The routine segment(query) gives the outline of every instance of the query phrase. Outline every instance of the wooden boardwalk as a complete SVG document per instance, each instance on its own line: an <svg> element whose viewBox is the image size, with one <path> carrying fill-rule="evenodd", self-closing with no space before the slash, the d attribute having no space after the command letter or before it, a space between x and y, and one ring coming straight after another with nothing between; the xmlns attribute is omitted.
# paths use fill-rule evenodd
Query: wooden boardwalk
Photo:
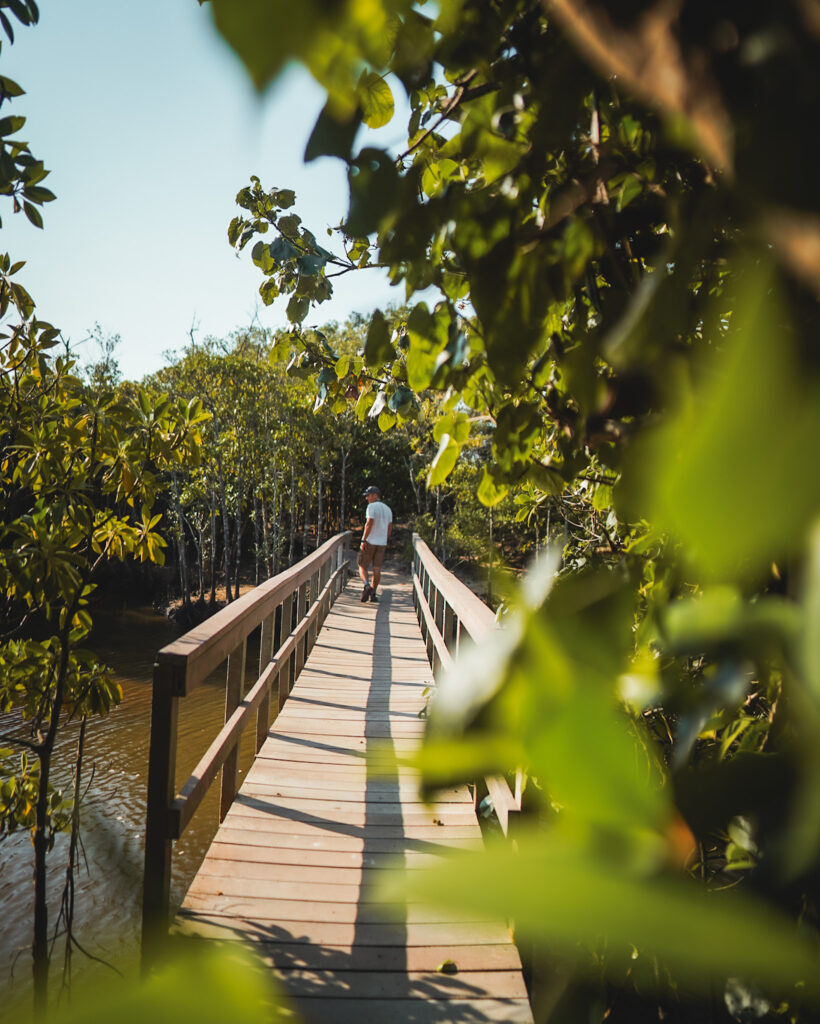
<svg viewBox="0 0 820 1024"><path fill-rule="evenodd" d="M180 930L218 938L242 938L252 942L298 1010L309 1023L532 1021L518 954L504 924L466 919L467 915L419 905L384 905L373 893L385 873L424 868L455 848L479 846L482 840L468 789L449 790L432 806L420 802L415 775L404 767L368 777L365 758L377 748L398 756L413 750L424 733L420 712L431 671L413 607L411 585L386 572L379 604L361 604L358 582L352 582L333 607L290 697L275 722L190 888L177 919ZM458 965L455 975L436 971L446 959Z"/></svg>

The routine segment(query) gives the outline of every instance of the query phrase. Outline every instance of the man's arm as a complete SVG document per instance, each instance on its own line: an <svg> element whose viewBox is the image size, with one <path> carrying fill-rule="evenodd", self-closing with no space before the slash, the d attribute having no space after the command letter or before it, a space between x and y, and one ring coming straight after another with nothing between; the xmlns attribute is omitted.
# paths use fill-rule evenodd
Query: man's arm
<svg viewBox="0 0 820 1024"><path fill-rule="evenodd" d="M369 534L372 530L374 520L371 518L367 518L364 528L362 538L362 543L365 543Z"/></svg>
<svg viewBox="0 0 820 1024"><path fill-rule="evenodd" d="M388 523L387 528L387 541L389 542L392 532L393 525L392 520Z"/></svg>

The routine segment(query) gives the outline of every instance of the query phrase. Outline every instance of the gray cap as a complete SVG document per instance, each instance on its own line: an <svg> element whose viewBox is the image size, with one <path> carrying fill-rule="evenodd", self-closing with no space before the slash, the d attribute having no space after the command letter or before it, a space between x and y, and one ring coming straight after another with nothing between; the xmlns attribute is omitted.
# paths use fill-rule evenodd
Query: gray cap
<svg viewBox="0 0 820 1024"><path fill-rule="evenodd" d="M380 494L380 489L373 485L367 487L363 493L363 496L367 497L371 494Z"/></svg>

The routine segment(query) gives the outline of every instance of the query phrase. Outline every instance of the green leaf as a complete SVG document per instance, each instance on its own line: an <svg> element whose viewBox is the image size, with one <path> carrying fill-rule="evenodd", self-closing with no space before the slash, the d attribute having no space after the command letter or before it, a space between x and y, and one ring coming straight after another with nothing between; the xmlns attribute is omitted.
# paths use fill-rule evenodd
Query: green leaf
<svg viewBox="0 0 820 1024"><path fill-rule="evenodd" d="M643 182L635 174L626 175L618 196L618 211L622 210L643 191Z"/></svg>
<svg viewBox="0 0 820 1024"><path fill-rule="evenodd" d="M437 195L443 188L445 183L458 173L459 165L455 161L445 158L437 160L433 159L426 163L422 174L421 185L424 192L431 197Z"/></svg>
<svg viewBox="0 0 820 1024"><path fill-rule="evenodd" d="M287 209L293 206L296 200L296 195L294 190L290 189L275 189L272 196L274 204L281 209Z"/></svg>
<svg viewBox="0 0 820 1024"><path fill-rule="evenodd" d="M304 297L293 295L289 301L286 310L287 317L291 323L297 324L302 322L308 314L310 306L310 300Z"/></svg>
<svg viewBox="0 0 820 1024"><path fill-rule="evenodd" d="M452 414L445 414L438 419L433 428L433 438L436 442L440 442L444 436L452 434L454 430L454 418Z"/></svg>
<svg viewBox="0 0 820 1024"><path fill-rule="evenodd" d="M314 277L323 269L327 261L327 256L320 254L315 254L311 253L300 256L297 261L297 267L301 275L308 277Z"/></svg>
<svg viewBox="0 0 820 1024"><path fill-rule="evenodd" d="M277 262L282 263L293 258L299 254L299 250L285 237L279 236L270 244L269 249L271 258Z"/></svg>
<svg viewBox="0 0 820 1024"><path fill-rule="evenodd" d="M55 194L48 189L41 186L31 185L24 186L24 193L25 197L37 203L53 202L56 198Z"/></svg>
<svg viewBox="0 0 820 1024"><path fill-rule="evenodd" d="M148 1019L163 1024L173 1021L195 1020L205 1024L228 1019L234 1024L253 1024L271 1015L271 988L248 955L237 949L221 950L186 950L185 954L164 965L144 981L98 982L72 1004L65 1003L54 1012L53 1024L103 1024L115 1020L122 1024L142 1024Z"/></svg>
<svg viewBox="0 0 820 1024"><path fill-rule="evenodd" d="M759 578L773 562L801 547L809 524L820 503L820 474L805 471L816 459L816 441L820 433L820 387L813 376L800 373L787 311L769 270L752 267L743 275L728 336L701 369L702 387L685 395L676 413L646 443L635 446L622 492L628 519L644 518L681 540L688 563L704 578L729 581Z"/></svg>
<svg viewBox="0 0 820 1024"><path fill-rule="evenodd" d="M300 4L289 7L287 11L261 0L211 0L210 7L217 28L241 59L258 90L264 89L281 71L286 60L304 47L304 41L321 20L320 11L308 0Z"/></svg>
<svg viewBox="0 0 820 1024"><path fill-rule="evenodd" d="M362 122L361 112L357 110L350 117L340 119L326 105L320 113L307 144L304 156L305 162L310 162L321 156L334 156L349 162L356 134Z"/></svg>
<svg viewBox="0 0 820 1024"><path fill-rule="evenodd" d="M0 119L0 136L4 137L12 135L21 129L26 124L26 118L22 116L8 116Z"/></svg>
<svg viewBox="0 0 820 1024"><path fill-rule="evenodd" d="M397 420L396 414L384 409L379 416L377 421L380 432L385 432L393 427Z"/></svg>
<svg viewBox="0 0 820 1024"><path fill-rule="evenodd" d="M516 851L495 842L479 855L456 855L441 866L422 872L408 872L402 884L391 879L380 894L387 901L401 897L433 906L446 906L495 918L514 917L517 932L574 960L587 958L586 948L610 947L613 953L635 949L637 957L659 956L672 974L694 990L708 992L715 980L729 976L745 977L787 998L798 985L813 1004L820 1000L820 978L812 945L799 938L792 922L759 901L730 892L704 892L696 882L649 875L645 867L650 847L633 842L611 858L596 857L575 839L554 828L549 832L519 834ZM600 962L618 965L618 956Z"/></svg>
<svg viewBox="0 0 820 1024"><path fill-rule="evenodd" d="M395 352L390 342L390 329L384 316L380 310L376 309L372 316L368 329L364 352L366 364L373 369L392 360L395 356Z"/></svg>
<svg viewBox="0 0 820 1024"><path fill-rule="evenodd" d="M443 434L440 441L439 448L433 461L428 475L427 486L432 487L439 485L444 482L452 471L458 458L461 448L454 438L447 434Z"/></svg>
<svg viewBox="0 0 820 1024"><path fill-rule="evenodd" d="M365 148L350 164L348 175L350 191L350 207L345 229L347 234L355 237L366 236L377 230L386 214L392 210L399 193L399 175L394 161L386 152L373 148Z"/></svg>
<svg viewBox="0 0 820 1024"><path fill-rule="evenodd" d="M360 104L364 123L370 128L374 129L382 127L390 122L393 116L395 107L393 96L389 86L383 77L371 71L364 70L356 87L356 94Z"/></svg>
<svg viewBox="0 0 820 1024"><path fill-rule="evenodd" d="M245 223L244 218L237 216L231 220L228 230L228 239L231 246L236 246Z"/></svg>
<svg viewBox="0 0 820 1024"><path fill-rule="evenodd" d="M277 281L273 278L269 278L260 285L259 292L266 306L271 305L280 293Z"/></svg>
<svg viewBox="0 0 820 1024"><path fill-rule="evenodd" d="M25 94L25 91L16 82L9 78L4 76L0 76L0 88L5 96L11 98L18 97Z"/></svg>
<svg viewBox="0 0 820 1024"><path fill-rule="evenodd" d="M478 498L482 505L489 507L493 507L499 503L505 497L509 491L509 487L504 484L497 484L489 468L485 465L483 469L481 480L478 487L477 494ZM526 511L523 517L526 518Z"/></svg>
<svg viewBox="0 0 820 1024"><path fill-rule="evenodd" d="M403 416L407 414L414 402L414 394L412 390L403 386L399 386L390 397L388 402L388 406L391 411Z"/></svg>
<svg viewBox="0 0 820 1024"><path fill-rule="evenodd" d="M359 421L364 421L375 402L376 398L376 394L372 390L368 391L362 391L356 403L355 410L356 415Z"/></svg>
<svg viewBox="0 0 820 1024"><path fill-rule="evenodd" d="M284 236L294 239L298 239L299 235L299 227L301 223L301 218L294 214L278 218L277 225Z"/></svg>
<svg viewBox="0 0 820 1024"><path fill-rule="evenodd" d="M25 200L23 203L23 209L27 218L36 227L43 229L43 220L41 214L35 206Z"/></svg>
<svg viewBox="0 0 820 1024"><path fill-rule="evenodd" d="M613 499L613 486L601 484L596 487L593 495L592 502L593 508L599 511L603 511L611 507Z"/></svg>
<svg viewBox="0 0 820 1024"><path fill-rule="evenodd" d="M816 521L810 535L808 548L807 575L803 605L804 611L801 644L802 663L806 682L820 708L820 521Z"/></svg>

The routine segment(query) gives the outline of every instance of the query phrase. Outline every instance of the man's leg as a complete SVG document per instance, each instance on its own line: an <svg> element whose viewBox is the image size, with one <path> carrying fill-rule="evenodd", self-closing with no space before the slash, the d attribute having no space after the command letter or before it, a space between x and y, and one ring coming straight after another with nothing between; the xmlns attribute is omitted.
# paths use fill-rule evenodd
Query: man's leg
<svg viewBox="0 0 820 1024"><path fill-rule="evenodd" d="M370 591L370 600L376 601L376 591L378 587L380 579L382 562L384 557L385 546L377 546L374 551L372 570L373 572L373 582Z"/></svg>
<svg viewBox="0 0 820 1024"><path fill-rule="evenodd" d="M363 583L364 587L361 600L366 601L373 590L370 584L368 571L372 555L372 546L363 544L360 549L357 562L360 577Z"/></svg>

